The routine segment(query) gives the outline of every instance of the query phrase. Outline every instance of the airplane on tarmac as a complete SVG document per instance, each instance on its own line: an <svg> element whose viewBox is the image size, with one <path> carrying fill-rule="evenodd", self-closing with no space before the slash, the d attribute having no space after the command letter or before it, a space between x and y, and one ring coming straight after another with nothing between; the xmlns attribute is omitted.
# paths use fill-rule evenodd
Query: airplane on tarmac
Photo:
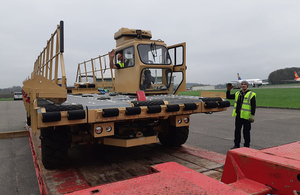
<svg viewBox="0 0 300 195"><path fill-rule="evenodd" d="M250 84L248 85L253 85L251 86L256 87L257 85L257 87L262 85L263 83L261 79L241 79L241 75L240 77L239 73L237 73L238 79L238 84L240 85L242 81L246 81Z"/></svg>
<svg viewBox="0 0 300 195"><path fill-rule="evenodd" d="M266 84L267 83L263 83L261 79L241 79L241 75L240 77L239 73L237 73L238 80L237 81L233 81L232 80L231 85L232 83L235 89L239 89L241 86L241 82L243 81L247 81L249 84L250 85L254 87L264 85L262 84Z"/></svg>

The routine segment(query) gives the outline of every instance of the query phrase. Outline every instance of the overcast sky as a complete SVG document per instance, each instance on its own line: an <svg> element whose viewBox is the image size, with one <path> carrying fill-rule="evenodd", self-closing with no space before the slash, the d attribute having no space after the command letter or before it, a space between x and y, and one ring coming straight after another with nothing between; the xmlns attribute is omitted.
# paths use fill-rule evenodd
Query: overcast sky
<svg viewBox="0 0 300 195"><path fill-rule="evenodd" d="M242 79L253 78L266 79L272 71L288 67L300 67L300 10L300 0L279 1L275 0L253 0L249 1L235 0L224 1L220 0L174 0L170 1L162 0L153 0L149 1L133 0L120 1L80 0L12 0L1 2L0 11L0 88L16 86L22 86L23 80L31 74L35 60L44 47L60 20L64 20L65 28L65 50L64 55L68 85L73 85L75 78L78 63L106 53L115 47L114 33L122 27L137 29L151 30L153 39L162 39L168 46L186 41L187 47L187 82L193 82L207 84L217 84L229 82L237 79L236 73L240 73Z"/></svg>

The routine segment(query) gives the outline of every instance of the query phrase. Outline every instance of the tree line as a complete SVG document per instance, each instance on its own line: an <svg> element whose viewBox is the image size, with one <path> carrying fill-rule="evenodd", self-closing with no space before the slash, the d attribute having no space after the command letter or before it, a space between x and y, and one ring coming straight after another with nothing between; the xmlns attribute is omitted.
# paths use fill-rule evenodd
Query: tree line
<svg viewBox="0 0 300 195"><path fill-rule="evenodd" d="M300 70L300 68L296 67L291 67L293 68L287 68L276 70L270 73L268 78L268 82L271 84L283 84L294 83L294 81L293 81L295 78L294 71L296 71L299 76Z"/></svg>
<svg viewBox="0 0 300 195"><path fill-rule="evenodd" d="M0 93L8 93L13 94L15 92L21 92L22 88L19 86L15 86L8 88L4 88L0 89Z"/></svg>

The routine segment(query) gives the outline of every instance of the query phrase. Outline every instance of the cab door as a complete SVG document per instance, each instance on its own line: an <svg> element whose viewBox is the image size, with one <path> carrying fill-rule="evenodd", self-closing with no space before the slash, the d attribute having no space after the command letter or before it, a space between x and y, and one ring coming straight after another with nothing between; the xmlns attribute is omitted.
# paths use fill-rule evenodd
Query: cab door
<svg viewBox="0 0 300 195"><path fill-rule="evenodd" d="M179 91L186 91L186 48L186 42L182 43L166 47L168 48L168 51L171 58L173 66L172 81L171 83L173 84L173 94L178 94Z"/></svg>

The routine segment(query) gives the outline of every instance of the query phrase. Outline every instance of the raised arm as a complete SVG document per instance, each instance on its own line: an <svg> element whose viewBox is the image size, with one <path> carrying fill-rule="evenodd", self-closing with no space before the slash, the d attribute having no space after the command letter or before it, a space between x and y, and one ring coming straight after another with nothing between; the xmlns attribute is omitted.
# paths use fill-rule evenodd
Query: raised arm
<svg viewBox="0 0 300 195"><path fill-rule="evenodd" d="M117 69L117 66L115 66L114 61L115 54L115 50L114 49L110 52L109 53L110 67L112 69Z"/></svg>
<svg viewBox="0 0 300 195"><path fill-rule="evenodd" d="M227 86L226 98L229 99L235 99L235 94L230 94L230 92L233 87L231 83L228 83Z"/></svg>

